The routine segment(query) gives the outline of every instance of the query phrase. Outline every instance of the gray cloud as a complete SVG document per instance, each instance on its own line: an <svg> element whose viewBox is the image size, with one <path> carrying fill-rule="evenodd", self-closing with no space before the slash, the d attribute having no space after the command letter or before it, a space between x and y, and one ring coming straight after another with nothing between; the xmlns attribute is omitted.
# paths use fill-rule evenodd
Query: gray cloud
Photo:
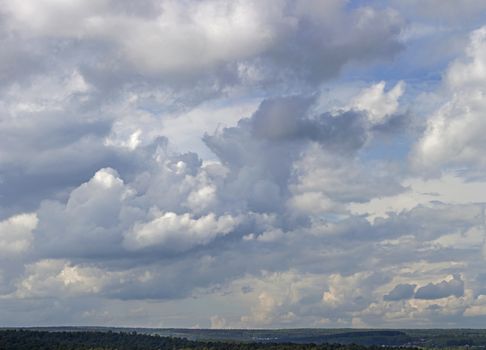
<svg viewBox="0 0 486 350"><path fill-rule="evenodd" d="M348 12L339 2L326 4L297 4L283 2L269 6L258 2L228 4L224 6L218 1L187 3L144 1L139 3L106 1L95 5L76 3L71 6L50 3L44 7L33 1L24 7L6 0L1 12L0 37L6 53L0 60L3 91L1 112L4 158L0 165L4 200L9 206L2 206L3 217L25 210L33 210L42 198L51 198L64 194L66 190L88 179L90 174L103 167L112 167L123 173L121 167L127 167L130 155L106 146L106 139L122 122L131 134L139 128L140 119L123 116L148 111L153 119L150 129L159 128L163 121L159 114L179 112L213 98L227 94L228 89L257 89L271 95L286 88L288 78L269 70L276 69L294 77L300 86L310 79L321 81L335 75L346 62L387 57L400 49L397 39L402 23L397 15L388 11L369 9L369 13L355 10ZM346 26L346 32L332 29L335 24L329 12L348 20L362 18L365 29ZM204 15L213 16L228 29L228 39L213 36ZM158 31L157 20L179 26L180 34ZM119 106L131 96L138 96L134 108ZM345 42L341 55L336 56L333 42ZM368 42L356 40L354 33L367 33ZM88 25L91 18L98 18L99 29ZM308 52L316 52L316 57L307 62ZM226 8L225 13L215 13L214 8ZM337 38L346 34L346 42ZM43 184L33 189L31 183ZM375 25L379 22L382 28L378 31ZM253 25L262 30L249 30ZM25 10L32 5L33 13ZM326 73L318 73L325 66ZM29 189L24 196L22 188ZM48 169L55 169L58 176ZM300 72L303 66L308 72Z"/></svg>
<svg viewBox="0 0 486 350"><path fill-rule="evenodd" d="M290 97L263 101L259 108L252 117L251 121L253 134L257 137L275 141L309 140L317 142L330 151L339 152L348 152L356 150L363 146L367 137L367 120L364 114L356 112L344 112L338 115L324 114L313 116L309 110L312 106L312 98L296 97Z"/></svg>
<svg viewBox="0 0 486 350"><path fill-rule="evenodd" d="M454 296L458 297L463 296L464 292L464 282L459 274L455 274L452 280L448 281L443 281L436 284L430 283L422 287L418 288L415 294L415 298L420 299L425 299L427 300L444 298L450 296Z"/></svg>
<svg viewBox="0 0 486 350"><path fill-rule="evenodd" d="M282 83L290 79L315 83L335 76L342 66L352 61L363 61L392 56L402 48L397 38L404 24L397 14L390 10L381 11L370 8L347 11L340 1L321 4L317 2L299 3L282 1L264 5L260 2L228 3L222 1L188 2L184 3L145 1L135 6L129 2L115 2L107 1L94 5L77 3L72 6L53 4L49 6L39 6L36 2L28 3L34 10L31 14L22 7L7 1L4 7L5 26L20 36L63 41L71 50L59 50L63 56L79 50L82 65L91 67L109 80L119 77L138 80L137 76L141 73L148 82L154 74L166 81L192 83L194 77L212 80L215 75L219 84L249 83L266 84L276 80ZM216 25L225 27L225 36L216 36L207 21L212 21ZM178 26L179 31L164 31L157 25L157 21ZM97 17L97 26L89 26L89 20ZM95 52L100 48L105 52L105 58ZM85 54L94 54L95 60Z"/></svg>
<svg viewBox="0 0 486 350"><path fill-rule="evenodd" d="M382 298L386 301L393 301L404 300L409 299L413 297L416 286L415 284L398 284L387 294Z"/></svg>

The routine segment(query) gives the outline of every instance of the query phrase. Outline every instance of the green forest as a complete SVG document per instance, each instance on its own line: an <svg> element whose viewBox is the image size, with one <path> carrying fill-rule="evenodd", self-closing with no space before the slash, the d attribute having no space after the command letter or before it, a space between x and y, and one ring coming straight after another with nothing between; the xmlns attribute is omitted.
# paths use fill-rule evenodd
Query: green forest
<svg viewBox="0 0 486 350"><path fill-rule="evenodd" d="M53 327L55 328L0 329L0 350L146 350L384 350L453 349L486 350L486 330L476 329L404 329L400 330L354 329L306 329L246 330L172 329L81 327Z"/></svg>
<svg viewBox="0 0 486 350"><path fill-rule="evenodd" d="M166 337L155 335L139 334L135 332L126 333L109 331L105 332L84 331L68 332L57 332L22 330L2 330L0 334L0 350L7 350L133 350L379 350L395 349L391 347L375 346L365 346L353 344L344 345L336 344L306 344L284 343L242 342L198 341L193 341L182 338ZM412 347L407 349L417 349Z"/></svg>

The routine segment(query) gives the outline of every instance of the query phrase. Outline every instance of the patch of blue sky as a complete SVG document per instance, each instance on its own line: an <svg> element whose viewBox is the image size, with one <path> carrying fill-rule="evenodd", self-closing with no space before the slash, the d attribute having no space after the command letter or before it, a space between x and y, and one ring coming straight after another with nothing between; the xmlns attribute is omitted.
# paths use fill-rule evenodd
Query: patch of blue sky
<svg viewBox="0 0 486 350"><path fill-rule="evenodd" d="M415 140L412 136L405 133L397 135L392 136L394 137L376 138L372 139L368 145L360 151L359 156L360 159L366 162L373 161L385 161L389 162L402 161L406 161L410 152L411 148L415 142Z"/></svg>

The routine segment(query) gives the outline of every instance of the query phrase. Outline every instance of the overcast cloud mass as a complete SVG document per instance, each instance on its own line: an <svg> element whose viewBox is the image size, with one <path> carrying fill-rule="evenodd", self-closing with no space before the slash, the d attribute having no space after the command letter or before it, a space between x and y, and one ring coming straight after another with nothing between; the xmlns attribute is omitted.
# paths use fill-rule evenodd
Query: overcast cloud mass
<svg viewBox="0 0 486 350"><path fill-rule="evenodd" d="M486 323L486 15L485 0L356 1L336 0L267 1L185 0L0 0L0 293L0 326L91 325L224 328L321 327L480 327Z"/></svg>

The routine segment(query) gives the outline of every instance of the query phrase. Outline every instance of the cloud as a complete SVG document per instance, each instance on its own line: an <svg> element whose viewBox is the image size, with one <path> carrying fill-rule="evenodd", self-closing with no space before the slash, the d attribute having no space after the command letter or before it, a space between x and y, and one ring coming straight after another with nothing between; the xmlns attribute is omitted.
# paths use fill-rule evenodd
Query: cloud
<svg viewBox="0 0 486 350"><path fill-rule="evenodd" d="M302 86L315 85L336 75L344 65L390 57L402 49L397 37L404 24L396 12L371 8L348 9L343 1L298 3L280 1L276 3L208 1L201 2L143 1L135 6L129 2L103 0L94 4L75 1L68 4L49 0L20 3L4 0L1 12L0 39L7 52L0 61L2 103L0 107L2 141L0 170L2 174L1 191L7 205L0 205L2 219L20 212L32 212L44 198L61 198L72 188L89 179L94 172L104 167L112 167L121 174L134 168L142 161L132 152L134 148L146 146L165 133L184 133L166 126L184 112L190 112L194 106L227 96L246 96L257 90L256 100L286 91L289 79L295 82L294 93L301 93ZM192 138L214 130L203 123L190 123L195 129Z"/></svg>
<svg viewBox="0 0 486 350"><path fill-rule="evenodd" d="M251 119L251 132L255 137L274 141L293 141L306 140L318 142L325 148L334 152L351 152L363 146L367 138L367 122L363 114L348 111L335 115L324 113L315 116L310 110L314 101L312 97L294 96L288 97L263 101Z"/></svg>
<svg viewBox="0 0 486 350"><path fill-rule="evenodd" d="M368 142L373 139L375 133L365 114L357 111L344 111L340 113L316 112L315 97L290 96L279 98L264 100L250 118L242 118L236 126L224 128L211 135L205 134L203 139L206 145L230 171L224 186L220 192L224 201L238 205L234 199L245 202L250 210L258 212L283 211L285 206L301 211L306 205L306 198L320 198L325 208L334 208L333 200L348 200L352 197L361 199L368 190L373 196L379 191L390 193L402 190L392 179L382 180L380 188L372 185L377 182L373 171L366 175L366 167L353 157L360 151L365 148ZM350 177L345 186L340 186L344 177ZM357 176L362 176L361 181L352 181Z"/></svg>
<svg viewBox="0 0 486 350"><path fill-rule="evenodd" d="M408 190L395 195L375 198L368 202L360 203L351 203L349 206L352 212L359 214L368 214L370 218L381 217L386 217L391 213L399 213L405 210L410 210L420 205L425 206L435 203L457 204L482 203L486 189L484 181L480 180L475 181L462 178L460 174L443 172L445 173L439 178L428 179L416 178L405 179L401 185Z"/></svg>
<svg viewBox="0 0 486 350"><path fill-rule="evenodd" d="M460 297L464 295L464 282L459 274L455 274L451 280L447 281L445 280L439 283L430 283L424 286L417 289L415 293L415 299L423 299L430 300L443 298L447 297L452 296Z"/></svg>
<svg viewBox="0 0 486 350"><path fill-rule="evenodd" d="M99 170L90 180L72 191L66 203L61 203L54 201L46 201L42 203L38 211L39 223L35 237L39 252L43 251L47 256L68 257L75 255L90 255L105 254L117 248L113 244L119 240L117 228L119 217L123 204L133 193L132 189L127 188L114 170L109 168Z"/></svg>
<svg viewBox="0 0 486 350"><path fill-rule="evenodd" d="M415 284L398 284L387 294L382 298L386 301L396 301L409 299L413 297L416 286Z"/></svg>
<svg viewBox="0 0 486 350"><path fill-rule="evenodd" d="M27 264L24 276L18 282L15 296L19 298L46 297L57 294L76 296L74 295L93 294L99 292L103 281L102 277L103 273L100 269L72 265L68 262L62 260L44 259L28 265Z"/></svg>
<svg viewBox="0 0 486 350"><path fill-rule="evenodd" d="M389 117L397 111L399 105L398 100L404 92L405 84L403 81L398 82L394 87L387 92L384 91L385 86L385 82L382 81L365 89L357 96L356 96L352 102L352 107L353 107L359 110L363 110L368 112L368 116L372 124L379 124L384 122L387 117Z"/></svg>
<svg viewBox="0 0 486 350"><path fill-rule="evenodd" d="M158 217L147 223L136 223L132 231L125 236L124 243L128 249L141 249L153 246L158 246L167 247L171 250L182 251L190 248L193 246L207 244L218 236L227 234L233 230L239 220L228 215L217 217L212 213L193 220L189 214L176 215L178 214L171 212L166 213L161 213Z"/></svg>
<svg viewBox="0 0 486 350"><path fill-rule="evenodd" d="M210 318L211 324L211 328L214 329L222 329L226 328L226 322L225 318L222 317L217 315L215 315Z"/></svg>
<svg viewBox="0 0 486 350"><path fill-rule="evenodd" d="M392 55L402 49L397 39L403 24L397 13L390 10L379 11L369 7L347 12L342 1L294 3L281 0L272 4L250 1L243 2L209 1L201 2L145 1L134 11L133 6L125 2L120 3L106 0L92 5L77 1L68 5L52 1L16 3L5 1L5 11L9 28L28 38L51 38L103 43L116 66L128 64L142 74L162 74L170 77L202 75L207 70L238 79L259 81L272 79L272 75L281 79L286 70L293 77L320 81L335 75L344 64L354 60L368 60Z"/></svg>
<svg viewBox="0 0 486 350"><path fill-rule="evenodd" d="M7 256L12 254L15 255L24 253L31 247L31 243L33 239L32 232L36 227L38 223L38 219L36 213L32 213L28 214L22 214L16 215L0 222L0 251L2 255Z"/></svg>
<svg viewBox="0 0 486 350"><path fill-rule="evenodd" d="M422 137L416 145L412 158L413 164L420 169L431 170L436 169L441 166L458 167L467 165L471 169L481 169L485 162L482 151L484 147L482 135L485 127L482 116L484 106L482 97L485 89L483 68L486 58L486 28L482 27L471 34L465 57L452 63L445 74L445 85L448 91L448 101L437 109L427 122L427 127Z"/></svg>

